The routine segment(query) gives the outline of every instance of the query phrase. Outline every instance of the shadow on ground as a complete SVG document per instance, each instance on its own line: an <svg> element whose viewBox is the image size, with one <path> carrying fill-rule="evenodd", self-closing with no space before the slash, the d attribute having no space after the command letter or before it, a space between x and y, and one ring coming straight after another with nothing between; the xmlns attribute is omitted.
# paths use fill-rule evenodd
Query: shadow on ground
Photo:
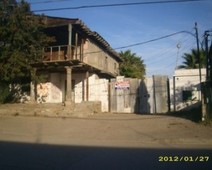
<svg viewBox="0 0 212 170"><path fill-rule="evenodd" d="M47 169L54 170L91 170L89 169L96 170L111 170L115 169L119 170L143 170L141 169L150 170L162 170L166 169L177 170L197 170L201 169L208 170L212 168L212 150L202 149L179 149L135 148L102 147L70 146L55 145L37 144L22 143L10 142L0 142L0 169L3 170L49 170ZM160 156L170 156L172 157L177 156L179 157L178 161L170 161L160 162L159 159ZM179 160L183 156L187 156L190 161L186 162L186 159L180 162ZM201 162L200 156L210 156L208 161L204 158L203 162ZM195 157L199 157L197 161L193 161L197 158Z"/></svg>
<svg viewBox="0 0 212 170"><path fill-rule="evenodd" d="M194 108L187 109L181 110L177 112L173 112L168 115L171 115L172 116L184 118L192 121L198 123L196 122L200 122L202 118L202 112L201 108L202 109L200 105Z"/></svg>

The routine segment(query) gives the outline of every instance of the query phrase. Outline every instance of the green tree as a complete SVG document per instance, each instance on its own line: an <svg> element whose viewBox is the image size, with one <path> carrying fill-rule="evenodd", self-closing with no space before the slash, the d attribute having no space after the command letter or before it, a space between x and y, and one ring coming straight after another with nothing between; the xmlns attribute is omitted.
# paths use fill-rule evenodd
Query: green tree
<svg viewBox="0 0 212 170"><path fill-rule="evenodd" d="M185 54L181 57L184 59L183 64L184 65L181 65L177 68L193 69L199 68L198 55L197 49L193 49L192 48L191 53L183 53ZM201 68L205 68L206 66L206 59L205 52L202 50L200 50L200 66Z"/></svg>
<svg viewBox="0 0 212 170"><path fill-rule="evenodd" d="M133 53L129 50L125 51L121 51L120 54L120 55L123 60L123 61L120 65L120 74L126 77L136 78L143 79L145 74L145 65L143 60L138 56L134 53Z"/></svg>
<svg viewBox="0 0 212 170"><path fill-rule="evenodd" d="M0 88L11 85L20 83L21 84L31 81L29 80L36 77L31 77L32 72L33 74L33 69L30 63L40 60L42 56L42 48L49 43L51 39L44 34L42 30L44 29L44 25L42 21L42 16L35 15L30 11L30 7L28 3L27 3L22 0L20 3L4 3L4 5L0 7L0 42L1 40L0 47Z"/></svg>

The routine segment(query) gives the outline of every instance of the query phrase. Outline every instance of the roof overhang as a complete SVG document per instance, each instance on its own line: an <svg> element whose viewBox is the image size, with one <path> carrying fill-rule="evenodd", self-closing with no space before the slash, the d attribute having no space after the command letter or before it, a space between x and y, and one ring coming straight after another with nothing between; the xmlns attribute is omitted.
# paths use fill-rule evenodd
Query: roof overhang
<svg viewBox="0 0 212 170"><path fill-rule="evenodd" d="M106 52L113 56L118 62L122 62L123 61L119 54L113 49L110 45L101 35L94 31L91 31L80 19L74 18L76 19L63 18L57 17L45 16L44 19L44 23L47 27L55 27L65 25L69 25L70 23L73 27L73 29L78 30L76 31L80 32L85 35L90 39L96 43Z"/></svg>

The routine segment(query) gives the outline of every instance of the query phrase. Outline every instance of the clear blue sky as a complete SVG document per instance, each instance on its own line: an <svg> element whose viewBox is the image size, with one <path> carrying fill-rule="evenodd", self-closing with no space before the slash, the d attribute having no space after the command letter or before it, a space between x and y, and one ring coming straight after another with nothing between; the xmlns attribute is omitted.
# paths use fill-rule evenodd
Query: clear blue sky
<svg viewBox="0 0 212 170"><path fill-rule="evenodd" d="M104 39L108 41L112 48L115 48L146 41L157 38L180 31L189 31L194 33L194 23L198 22L199 36L201 42L202 40L204 31L212 28L212 0L206 0L208 1L176 3L158 4L128 6L95 8L72 10L67 10L43 12L45 15L61 17L78 18L82 20L90 29L99 33ZM146 66L147 76L157 75L160 74L172 76L176 65L180 65L182 62L182 55L186 52L190 52L191 48L196 48L196 40L191 34L179 34L168 38L142 45L124 49L123 50L129 49L143 59ZM72 7L88 5L112 4L119 3L146 2L150 2L150 0L63 0L50 3L35 3L38 2L43 2L48 0L27 0L27 2L31 3L31 9L34 10L54 8ZM180 48L176 48L179 43ZM151 0L154 1L163 1L161 0Z"/></svg>

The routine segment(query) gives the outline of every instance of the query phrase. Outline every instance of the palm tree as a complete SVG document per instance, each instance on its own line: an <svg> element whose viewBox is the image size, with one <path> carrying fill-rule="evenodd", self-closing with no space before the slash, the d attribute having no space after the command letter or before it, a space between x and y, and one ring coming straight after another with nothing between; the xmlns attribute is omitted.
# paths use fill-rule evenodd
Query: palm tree
<svg viewBox="0 0 212 170"><path fill-rule="evenodd" d="M136 78L140 78L140 79L144 78L145 72L145 65L143 60L138 56L134 53L133 53L129 50L125 51L121 51L120 54L120 55L123 60L123 61L120 65L120 74L126 77Z"/></svg>
<svg viewBox="0 0 212 170"><path fill-rule="evenodd" d="M178 66L178 68L193 69L199 68L198 55L197 49L193 49L192 48L191 53L183 53L185 54L181 57L184 59L183 65ZM206 66L206 59L205 52L202 50L200 50L200 66L201 68L205 68Z"/></svg>

